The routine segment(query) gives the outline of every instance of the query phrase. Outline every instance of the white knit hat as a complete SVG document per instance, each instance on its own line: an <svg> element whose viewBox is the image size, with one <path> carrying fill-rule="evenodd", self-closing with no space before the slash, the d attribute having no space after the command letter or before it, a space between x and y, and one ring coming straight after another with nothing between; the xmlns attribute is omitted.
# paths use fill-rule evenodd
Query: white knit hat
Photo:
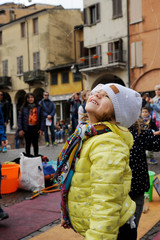
<svg viewBox="0 0 160 240"><path fill-rule="evenodd" d="M140 115L142 104L142 100L141 95L137 92L131 89L118 84L111 83L109 84L99 84L91 91L93 92L98 91L102 89L107 93L112 102L114 109L115 115L115 119L118 124L127 128L128 128L137 121Z"/></svg>

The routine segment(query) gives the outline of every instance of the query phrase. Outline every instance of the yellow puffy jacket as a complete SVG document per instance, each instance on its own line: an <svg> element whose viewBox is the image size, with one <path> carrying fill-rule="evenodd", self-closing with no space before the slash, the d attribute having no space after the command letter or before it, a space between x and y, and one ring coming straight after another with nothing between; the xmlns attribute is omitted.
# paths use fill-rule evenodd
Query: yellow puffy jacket
<svg viewBox="0 0 160 240"><path fill-rule="evenodd" d="M134 202L131 199L128 194L130 190L131 180L132 175L129 165L129 150L133 144L133 137L126 128L116 126L107 122L104 123L110 128L112 132L101 134L90 138L85 142L83 144L80 157L76 165L75 172L73 176L68 196L68 205L71 222L75 230L85 237L86 240L115 240L117 239L119 227L123 225L133 216L136 207Z"/></svg>

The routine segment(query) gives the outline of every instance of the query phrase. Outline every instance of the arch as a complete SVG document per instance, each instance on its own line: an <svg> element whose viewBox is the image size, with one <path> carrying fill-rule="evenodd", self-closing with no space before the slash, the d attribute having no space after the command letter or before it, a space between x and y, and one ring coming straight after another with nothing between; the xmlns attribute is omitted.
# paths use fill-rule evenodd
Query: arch
<svg viewBox="0 0 160 240"><path fill-rule="evenodd" d="M38 102L43 98L43 95L44 89L40 88L36 88L33 92L35 96L36 97Z"/></svg>
<svg viewBox="0 0 160 240"><path fill-rule="evenodd" d="M110 74L106 74L102 76L95 81L92 86L92 90L97 84L101 83L104 84L111 83L115 83L125 86L125 84L123 80L117 76L115 75Z"/></svg>
<svg viewBox="0 0 160 240"><path fill-rule="evenodd" d="M26 93L24 90L20 90L16 93L15 97L15 101L17 108L17 114L18 116L18 112L19 112L22 105L23 104Z"/></svg>
<svg viewBox="0 0 160 240"><path fill-rule="evenodd" d="M153 68L155 69L151 69L147 71L141 75L132 83L131 88L139 92L148 91L154 91L155 85L159 85L160 83L160 78L159 80L160 72L160 68Z"/></svg>

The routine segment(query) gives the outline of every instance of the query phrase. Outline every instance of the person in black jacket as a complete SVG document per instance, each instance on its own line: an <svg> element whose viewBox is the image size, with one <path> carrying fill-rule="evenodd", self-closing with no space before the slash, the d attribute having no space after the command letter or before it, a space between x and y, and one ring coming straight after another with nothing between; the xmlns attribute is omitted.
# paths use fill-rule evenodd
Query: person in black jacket
<svg viewBox="0 0 160 240"><path fill-rule="evenodd" d="M130 196L136 203L136 214L135 212L136 220L135 218L137 227L142 213L144 201L144 192L148 192L148 191L150 187L148 170L148 166L146 156L146 150L153 151L160 151L160 136L155 134L160 134L160 132L154 132L150 129L148 127L145 122L141 119L139 119L135 124L131 126L129 130L132 134L134 139L134 144L130 152L130 167L132 171L132 176L131 187Z"/></svg>
<svg viewBox="0 0 160 240"><path fill-rule="evenodd" d="M78 124L78 111L80 104L81 106L80 93L76 92L78 93L74 93L70 99L68 101L70 105L71 116L72 128L70 135L71 134L75 131L75 130Z"/></svg>
<svg viewBox="0 0 160 240"><path fill-rule="evenodd" d="M18 119L18 129L20 137L23 137L24 134L25 141L26 155L29 156L30 156L30 150L31 144L33 145L34 153L35 156L38 156L38 150L39 152L38 145L38 141L39 135L42 135L44 130L44 119L43 112L41 106L39 106L33 93L27 93L25 97L24 103L19 114Z"/></svg>
<svg viewBox="0 0 160 240"><path fill-rule="evenodd" d="M141 116L143 120L146 124L147 126L148 124L148 128L149 128L153 131L158 131L158 129L156 125L155 120L151 117L150 113L150 109L147 107L143 107L141 112ZM154 152L152 151L146 151L149 153L147 154L149 158L149 164L155 164L153 165L157 164L156 160L154 158Z"/></svg>
<svg viewBox="0 0 160 240"><path fill-rule="evenodd" d="M48 147L50 144L49 136L48 132L48 128L50 129L51 135L51 142L53 146L56 145L55 139L54 122L54 118L56 111L55 104L54 106L53 100L52 102L49 98L49 94L48 92L44 92L43 94L43 98L39 103L41 106L42 107L45 120L45 128L44 132L45 134L45 138L46 146Z"/></svg>

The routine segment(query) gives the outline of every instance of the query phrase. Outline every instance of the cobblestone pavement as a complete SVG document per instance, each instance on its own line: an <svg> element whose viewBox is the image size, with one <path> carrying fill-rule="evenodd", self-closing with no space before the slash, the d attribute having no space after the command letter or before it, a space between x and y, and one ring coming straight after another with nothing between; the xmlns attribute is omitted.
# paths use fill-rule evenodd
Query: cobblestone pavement
<svg viewBox="0 0 160 240"><path fill-rule="evenodd" d="M4 194L2 199L1 200L1 205L4 209L7 207L25 200L27 196L28 197L32 195L32 193L18 189L16 192L9 194ZM59 154L63 146L63 144L59 144L56 146L48 146L50 147L41 146L38 153L48 157L49 160L53 160L56 161ZM2 163L8 161L12 161L17 158L19 157L20 153L24 151L24 149L14 149L12 150L8 150L7 153L0 153L0 163ZM60 219L57 220L53 222L33 233L20 240L27 240L41 233L46 231L55 225L57 225L60 223ZM141 240L152 240L155 235L159 232L160 228L160 222L158 222L145 236L140 239ZM159 153L154 153L155 157L155 158L158 163L157 165L149 165L149 170L153 171L157 174L159 174L160 172L160 158Z"/></svg>

